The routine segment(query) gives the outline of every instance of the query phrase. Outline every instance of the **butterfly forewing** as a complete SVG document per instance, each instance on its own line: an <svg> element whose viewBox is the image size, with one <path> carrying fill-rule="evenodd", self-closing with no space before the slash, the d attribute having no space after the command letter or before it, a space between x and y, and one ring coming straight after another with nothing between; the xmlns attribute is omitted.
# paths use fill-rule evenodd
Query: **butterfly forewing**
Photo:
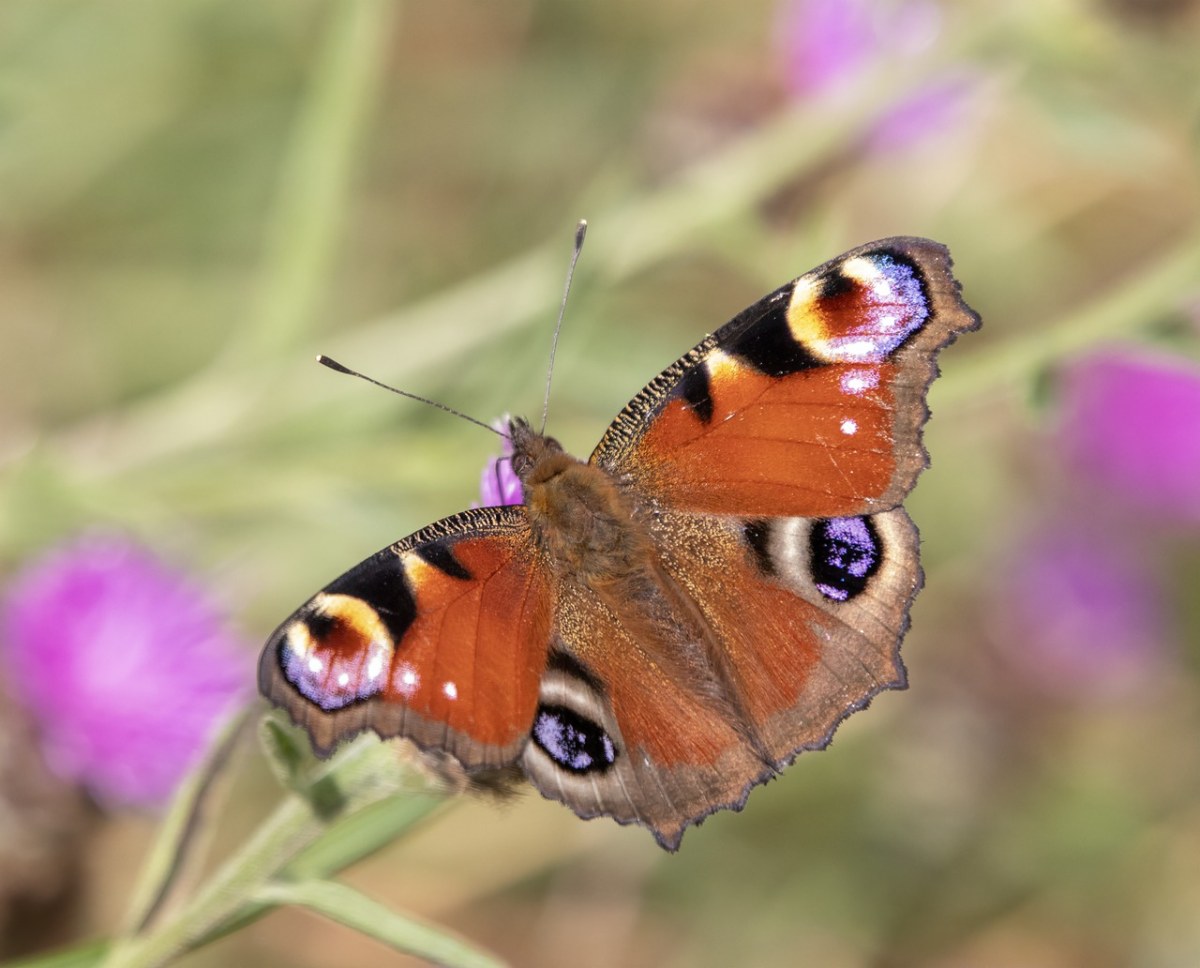
<svg viewBox="0 0 1200 968"><path fill-rule="evenodd" d="M978 318L962 303L945 248L927 240L896 237L856 249L784 286L737 316L649 384L613 422L591 459L645 495L671 507L716 513L773 516L848 516L884 510L899 504L927 462L919 435L926 415L924 392L935 374L934 354L958 333L978 326Z"/></svg>
<svg viewBox="0 0 1200 968"><path fill-rule="evenodd" d="M537 705L538 683L544 669L552 615L552 593L549 578L532 545L522 507L470 510L444 520L384 550L356 566L304 605L277 630L262 653L259 676L261 690L307 729L318 752L328 753L341 739L368 728L385 737L406 736L424 748L447 751L469 769L502 767L511 763L527 739Z"/></svg>

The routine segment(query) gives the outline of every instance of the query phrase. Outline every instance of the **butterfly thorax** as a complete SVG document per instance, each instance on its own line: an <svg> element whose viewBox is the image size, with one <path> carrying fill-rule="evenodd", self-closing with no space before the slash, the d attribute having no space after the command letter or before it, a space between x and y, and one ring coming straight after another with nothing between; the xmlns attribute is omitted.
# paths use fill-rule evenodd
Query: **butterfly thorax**
<svg viewBox="0 0 1200 968"><path fill-rule="evenodd" d="M533 430L523 419L510 421L514 470L523 484L525 506L535 541L554 572L594 586L608 585L647 570L653 560L653 547L628 499L609 474L566 453L557 440Z"/></svg>

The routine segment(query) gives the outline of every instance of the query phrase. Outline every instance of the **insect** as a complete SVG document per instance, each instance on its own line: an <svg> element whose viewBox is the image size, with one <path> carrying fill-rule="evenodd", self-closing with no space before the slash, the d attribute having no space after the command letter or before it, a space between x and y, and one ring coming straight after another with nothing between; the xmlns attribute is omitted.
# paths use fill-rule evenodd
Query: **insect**
<svg viewBox="0 0 1200 968"><path fill-rule="evenodd" d="M751 789L780 773L801 751L824 748L840 722L883 690L907 686L899 648L922 577L916 528L900 504L928 461L920 437L938 350L980 322L960 297L946 248L928 240L898 236L856 248L783 286L747 308L654 378L615 418L586 463L520 418L506 425L524 504L464 510L404 538L351 569L303 605L272 634L260 658L259 689L306 731L320 756L361 730L408 739L424 750L454 759L469 776L518 767L544 796L561 801L583 818L602 816L646 826L665 849L677 850L686 827L721 809L741 809Z"/></svg>

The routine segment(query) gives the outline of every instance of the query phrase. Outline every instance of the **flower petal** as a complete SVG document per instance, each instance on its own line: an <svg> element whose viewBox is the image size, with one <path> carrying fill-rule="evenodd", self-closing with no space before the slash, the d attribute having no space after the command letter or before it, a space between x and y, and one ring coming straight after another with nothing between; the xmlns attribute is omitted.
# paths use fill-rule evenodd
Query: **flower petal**
<svg viewBox="0 0 1200 968"><path fill-rule="evenodd" d="M250 676L249 651L240 648L201 589L133 542L117 535L92 533L60 547L31 564L9 584L0 615L0 649L18 698L39 721L47 758L57 771L87 785L101 800L134 805L154 805L164 800L201 752L216 721L246 691Z"/></svg>
<svg viewBox="0 0 1200 968"><path fill-rule="evenodd" d="M1140 507L1175 520L1200 524L1200 365L1176 357L1117 349L1089 356L1076 362L1064 373L1058 435L1068 461L1080 478Z"/></svg>
<svg viewBox="0 0 1200 968"><path fill-rule="evenodd" d="M1169 639L1157 576L1145 566L1137 551L1117 537L1082 522L1057 522L1026 538L997 578L995 605L998 648L1007 660L1030 682L1055 695L1104 696L1124 694L1142 683L1163 658L1163 643Z"/></svg>

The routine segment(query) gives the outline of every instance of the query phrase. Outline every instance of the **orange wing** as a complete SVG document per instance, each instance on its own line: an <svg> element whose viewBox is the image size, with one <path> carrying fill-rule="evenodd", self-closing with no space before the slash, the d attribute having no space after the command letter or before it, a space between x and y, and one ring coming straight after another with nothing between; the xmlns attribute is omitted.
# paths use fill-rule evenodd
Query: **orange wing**
<svg viewBox="0 0 1200 968"><path fill-rule="evenodd" d="M326 756L341 740L368 728L385 737L406 736L424 748L448 751L469 770L504 766L512 762L528 738L538 701L538 684L545 666L553 609L550 580L533 548L523 507L473 509L440 521L367 559L316 595L276 630L262 653L259 670L260 690L309 733L316 751Z"/></svg>
<svg viewBox="0 0 1200 968"><path fill-rule="evenodd" d="M927 414L923 396L936 373L935 353L961 332L978 327L978 317L962 302L945 247L926 240L896 237L856 249L793 281L744 311L652 381L616 418L590 459L636 490L670 507L719 514L832 517L871 513L898 505L928 461L919 436Z"/></svg>

